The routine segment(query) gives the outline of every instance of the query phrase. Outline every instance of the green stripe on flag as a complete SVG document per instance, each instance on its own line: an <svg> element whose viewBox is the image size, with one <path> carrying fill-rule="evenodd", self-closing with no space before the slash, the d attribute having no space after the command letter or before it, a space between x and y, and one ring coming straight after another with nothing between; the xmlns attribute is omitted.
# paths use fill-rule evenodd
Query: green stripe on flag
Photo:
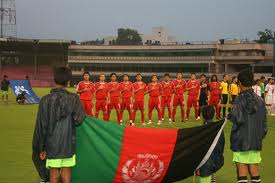
<svg viewBox="0 0 275 183"><path fill-rule="evenodd" d="M113 123L109 123L102 120L89 117L86 117L85 121L77 128L77 132L76 139L77 137L76 165L73 169L72 176L72 183L98 182L112 182L116 172L118 166L122 144L122 141L124 133L124 126L118 125Z"/></svg>

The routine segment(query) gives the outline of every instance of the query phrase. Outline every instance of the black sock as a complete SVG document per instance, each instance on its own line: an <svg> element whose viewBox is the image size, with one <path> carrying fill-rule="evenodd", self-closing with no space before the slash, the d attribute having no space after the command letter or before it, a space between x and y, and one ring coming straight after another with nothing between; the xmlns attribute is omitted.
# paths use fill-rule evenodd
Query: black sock
<svg viewBox="0 0 275 183"><path fill-rule="evenodd" d="M219 105L218 109L218 113L219 111L218 116L220 119L221 117L221 113L222 109Z"/></svg>
<svg viewBox="0 0 275 183"><path fill-rule="evenodd" d="M238 183L248 183L248 181L247 176L240 176L242 177L238 177Z"/></svg>
<svg viewBox="0 0 275 183"><path fill-rule="evenodd" d="M200 118L201 112L202 107L199 107L198 115Z"/></svg>
<svg viewBox="0 0 275 183"><path fill-rule="evenodd" d="M223 107L222 109L223 113L223 118L225 118L226 108L227 107Z"/></svg>
<svg viewBox="0 0 275 183"><path fill-rule="evenodd" d="M217 175L213 174L211 176L211 183L216 183L216 176Z"/></svg>
<svg viewBox="0 0 275 183"><path fill-rule="evenodd" d="M254 183L260 183L261 181L261 180L260 176L252 176L251 178L251 182Z"/></svg>

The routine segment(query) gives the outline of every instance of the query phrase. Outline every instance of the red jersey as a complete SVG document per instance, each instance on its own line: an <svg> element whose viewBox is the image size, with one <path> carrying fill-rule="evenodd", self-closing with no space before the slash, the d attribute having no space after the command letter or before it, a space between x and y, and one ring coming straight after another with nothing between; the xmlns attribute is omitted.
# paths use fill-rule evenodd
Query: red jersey
<svg viewBox="0 0 275 183"><path fill-rule="evenodd" d="M110 95L110 97L119 97L119 88L120 84L119 83L115 81L116 82L109 82L108 84L108 88Z"/></svg>
<svg viewBox="0 0 275 183"><path fill-rule="evenodd" d="M128 81L129 82L121 82L119 88L121 95L123 99L127 99L131 98L133 89L132 86L133 84L132 83Z"/></svg>
<svg viewBox="0 0 275 183"><path fill-rule="evenodd" d="M187 89L193 87L191 86L196 87L188 91L188 95L194 96L198 96L200 89L200 82L196 80L193 81L189 80L186 85L186 87Z"/></svg>
<svg viewBox="0 0 275 183"><path fill-rule="evenodd" d="M93 95L94 91L94 85L93 83L89 81L87 82L82 81L78 83L77 87L77 91L80 91L85 89L86 88L90 88L90 90L83 92L79 94L80 100L92 100Z"/></svg>
<svg viewBox="0 0 275 183"><path fill-rule="evenodd" d="M179 80L175 79L172 83L173 83L174 91L176 95L180 95L184 94L184 93L186 86L186 81L182 79L183 80ZM178 87L180 88L177 88Z"/></svg>
<svg viewBox="0 0 275 183"><path fill-rule="evenodd" d="M153 82L149 84L148 83L147 89L148 91L152 90L152 91L149 93L149 96L152 97L157 97L161 95L162 89L161 84L157 82ZM156 88L153 90L152 89L154 88L152 87Z"/></svg>
<svg viewBox="0 0 275 183"><path fill-rule="evenodd" d="M137 82L133 83L134 98L136 102L140 101L144 101L144 97L146 90L147 90L146 85L144 82L140 81L141 82ZM135 90L138 90L139 88L140 90L135 93Z"/></svg>
<svg viewBox="0 0 275 183"><path fill-rule="evenodd" d="M95 83L96 99L99 100L106 100L108 95L108 90L109 92L108 87L108 83L104 82L98 82L96 83Z"/></svg>
<svg viewBox="0 0 275 183"><path fill-rule="evenodd" d="M174 86L173 82L169 81L168 82L164 81L162 83L161 81L162 91L162 96L169 97L173 96L172 95L172 91L173 93Z"/></svg>
<svg viewBox="0 0 275 183"><path fill-rule="evenodd" d="M222 85L218 82L210 82L209 85L210 95L213 96L218 96L221 94L220 87Z"/></svg>

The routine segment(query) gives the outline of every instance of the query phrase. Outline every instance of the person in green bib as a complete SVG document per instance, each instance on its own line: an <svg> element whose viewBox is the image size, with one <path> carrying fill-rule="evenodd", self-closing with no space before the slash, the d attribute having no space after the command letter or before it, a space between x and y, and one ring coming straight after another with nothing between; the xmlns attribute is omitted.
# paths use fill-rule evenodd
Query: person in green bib
<svg viewBox="0 0 275 183"><path fill-rule="evenodd" d="M8 81L8 77L9 76L5 75L4 74L3 79L0 84L1 88L1 92L0 92L2 97L2 101L3 103L7 103L8 101L8 91L10 84L9 79Z"/></svg>
<svg viewBox="0 0 275 183"><path fill-rule="evenodd" d="M253 91L252 87L254 80L254 75L249 69L245 69L239 73L238 78L240 85L241 93L236 99L234 107L232 112L228 114L227 118L232 121L233 125L231 131L231 135L230 139L231 143L231 149L233 152L233 162L235 162L237 170L238 182L240 183L244 183L248 182L247 176L250 175L252 183L260 183L261 181L259 169L259 165L261 161L262 142L267 133L267 113L264 100Z"/></svg>
<svg viewBox="0 0 275 183"><path fill-rule="evenodd" d="M261 96L265 101L265 77L263 76L261 76L260 81L261 95Z"/></svg>

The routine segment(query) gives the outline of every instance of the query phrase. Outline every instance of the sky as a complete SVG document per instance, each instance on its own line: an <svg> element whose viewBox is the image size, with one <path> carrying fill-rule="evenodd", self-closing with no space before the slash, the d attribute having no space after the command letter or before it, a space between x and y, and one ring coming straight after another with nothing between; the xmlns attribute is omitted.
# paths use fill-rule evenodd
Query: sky
<svg viewBox="0 0 275 183"><path fill-rule="evenodd" d="M109 36L116 35L118 28L124 27L136 29L140 33L147 34L151 34L151 28L155 26L164 26L169 30L169 34L175 37L177 41L208 41L222 39L232 39L236 38L241 39L253 39L257 38L257 31L267 28L275 31L275 0L16 0L17 26L17 36L22 38L41 39L63 39L80 41L85 40L92 40Z"/></svg>

